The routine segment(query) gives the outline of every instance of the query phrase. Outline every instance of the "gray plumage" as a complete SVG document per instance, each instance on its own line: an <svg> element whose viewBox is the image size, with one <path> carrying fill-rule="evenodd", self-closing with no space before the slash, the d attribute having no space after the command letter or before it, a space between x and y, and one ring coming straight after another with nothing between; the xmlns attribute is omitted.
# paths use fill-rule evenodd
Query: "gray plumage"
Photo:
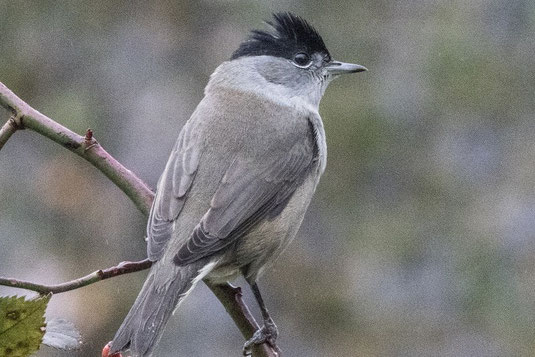
<svg viewBox="0 0 535 357"><path fill-rule="evenodd" d="M332 77L325 59L318 53L310 54L315 66L314 70L304 70L286 58L263 55L244 54L220 65L213 74L205 90L205 96L180 133L159 181L147 228L149 258L155 262L137 299L113 340L111 352L121 351L129 348L133 357L150 355L171 313L198 281L208 279L216 283L230 281L242 272L249 283L254 283L263 270L272 263L296 234L326 163L325 135L318 109L320 99Z"/></svg>

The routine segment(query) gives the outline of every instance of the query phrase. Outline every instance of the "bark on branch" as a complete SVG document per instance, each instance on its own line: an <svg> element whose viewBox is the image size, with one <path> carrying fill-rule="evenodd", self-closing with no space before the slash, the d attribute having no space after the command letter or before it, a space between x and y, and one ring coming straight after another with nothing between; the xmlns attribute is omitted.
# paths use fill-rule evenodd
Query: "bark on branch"
<svg viewBox="0 0 535 357"><path fill-rule="evenodd" d="M152 262L148 259L136 262L124 261L115 266L102 270L98 270L86 276L64 283L53 285L46 285L29 282L11 278L6 278L0 277L0 285L1 285L35 291L43 295L46 295L50 293L55 294L77 289L94 283L103 280L117 276L147 269L152 266Z"/></svg>
<svg viewBox="0 0 535 357"><path fill-rule="evenodd" d="M121 164L101 147L99 143L93 138L89 141L85 141L86 138L75 133L32 108L18 97L2 83L0 81L0 105L11 110L14 114L14 122L19 129L30 129L50 139L75 153L89 162L103 173L131 199L140 211L147 215L150 209L153 197L153 193L145 183Z"/></svg>
<svg viewBox="0 0 535 357"><path fill-rule="evenodd" d="M11 117L0 129L0 150L16 131L22 129L29 129L46 137L59 144L85 159L105 175L128 196L146 217L149 213L154 194L148 186L132 172L127 169L107 152L102 147L93 137L93 133L89 128L85 136L80 136L34 109L17 96L0 81L0 105L14 113ZM0 278L0 285L30 290L42 293L60 293L79 288L105 279L132 272L148 269L152 263L147 259L139 262L123 262L111 268L96 271L84 277L65 283L54 285L45 285L8 278ZM236 288L229 284L223 285L214 285L206 283L225 308L243 335L247 339L251 338L258 325L247 306L241 298L241 289ZM265 343L253 348L253 355L261 357L275 357L279 355L269 344Z"/></svg>
<svg viewBox="0 0 535 357"><path fill-rule="evenodd" d="M7 141L15 132L18 128L14 116L12 116L0 129L0 151L4 145Z"/></svg>

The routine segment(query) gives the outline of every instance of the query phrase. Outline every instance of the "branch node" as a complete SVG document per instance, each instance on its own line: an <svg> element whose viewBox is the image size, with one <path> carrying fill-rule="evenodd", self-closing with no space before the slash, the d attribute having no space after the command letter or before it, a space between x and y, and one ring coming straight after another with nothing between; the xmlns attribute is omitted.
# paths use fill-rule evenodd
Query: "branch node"
<svg viewBox="0 0 535 357"><path fill-rule="evenodd" d="M9 120L8 120L11 126L16 130L21 130L25 129L23 123L23 115L22 113L18 111L12 110L13 112Z"/></svg>
<svg viewBox="0 0 535 357"><path fill-rule="evenodd" d="M90 144L92 140L93 136L93 132L91 128L88 128L85 135L85 140L86 144Z"/></svg>
<svg viewBox="0 0 535 357"><path fill-rule="evenodd" d="M14 130L23 130L24 128L23 124L22 123L22 116L15 113L13 113L11 117L8 120L8 125L12 126Z"/></svg>
<svg viewBox="0 0 535 357"><path fill-rule="evenodd" d="M105 275L102 269L100 269L96 271L96 273L99 278L99 280L104 280L105 276Z"/></svg>
<svg viewBox="0 0 535 357"><path fill-rule="evenodd" d="M17 130L24 129L20 124L20 118L18 118L17 113L10 107L12 114L5 124L0 127L0 150L9 139Z"/></svg>
<svg viewBox="0 0 535 357"><path fill-rule="evenodd" d="M94 138L92 129L88 128L85 135L83 144L84 146L84 152L86 152L92 148L98 145L98 143Z"/></svg>

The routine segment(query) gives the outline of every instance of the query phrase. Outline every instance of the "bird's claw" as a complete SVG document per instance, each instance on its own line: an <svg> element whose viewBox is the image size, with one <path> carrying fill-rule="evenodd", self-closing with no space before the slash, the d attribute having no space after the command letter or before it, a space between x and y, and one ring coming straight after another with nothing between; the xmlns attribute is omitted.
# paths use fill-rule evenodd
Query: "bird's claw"
<svg viewBox="0 0 535 357"><path fill-rule="evenodd" d="M251 356L253 346L266 342L272 347L277 350L276 341L278 335L278 331L277 327L271 318L264 321L264 325L253 334L252 338L247 341L244 345L243 350L243 356Z"/></svg>

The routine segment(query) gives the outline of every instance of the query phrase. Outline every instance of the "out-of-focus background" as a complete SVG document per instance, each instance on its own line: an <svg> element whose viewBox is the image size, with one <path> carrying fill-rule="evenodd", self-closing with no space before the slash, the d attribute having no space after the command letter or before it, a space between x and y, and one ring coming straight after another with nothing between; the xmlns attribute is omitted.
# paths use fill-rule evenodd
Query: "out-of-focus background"
<svg viewBox="0 0 535 357"><path fill-rule="evenodd" d="M229 58L251 28L261 28L272 12L290 10L308 19L319 30L335 59L367 65L369 72L337 79L328 89L319 109L324 119L329 150L328 166L297 239L260 282L281 333L279 340L286 356L533 356L535 350L535 2L527 0L456 1L249 1L215 0L161 2L99 1L0 1L0 81L40 111L80 134L91 126L97 139L110 153L154 188L179 131L202 97L204 87L216 66ZM145 258L144 218L124 194L95 169L65 149L32 132L19 131L0 152L0 275L46 283L59 283L120 262ZM47 316L72 319L85 336L82 351L66 353L44 347L36 356L96 356L112 337L140 289L146 273L137 272L53 297ZM170 321L156 356L239 356L243 339L215 297L201 283ZM0 294L26 294L23 290L0 288ZM0 111L0 122L8 120L8 112ZM258 313L248 289L245 296Z"/></svg>

